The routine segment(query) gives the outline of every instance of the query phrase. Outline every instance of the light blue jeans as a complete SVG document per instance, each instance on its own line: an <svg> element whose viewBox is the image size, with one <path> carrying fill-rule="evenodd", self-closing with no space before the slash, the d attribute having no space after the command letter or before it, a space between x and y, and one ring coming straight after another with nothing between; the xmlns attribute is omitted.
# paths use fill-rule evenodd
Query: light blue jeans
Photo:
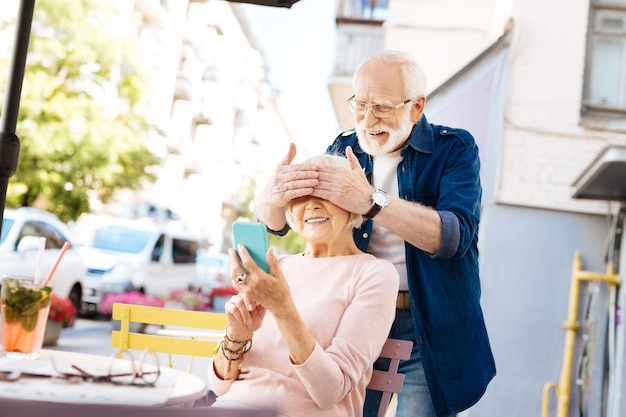
<svg viewBox="0 0 626 417"><path fill-rule="evenodd" d="M413 323L410 310L396 310L396 317L389 336L396 339L410 340L414 341L411 358L405 361L400 361L399 372L405 375L405 379L402 390L398 396L397 417L437 417L433 407L420 356L413 328ZM367 390L363 417L376 417L382 394L380 392ZM379 359L374 363L374 368L388 369L389 360ZM456 417L455 413L446 417Z"/></svg>

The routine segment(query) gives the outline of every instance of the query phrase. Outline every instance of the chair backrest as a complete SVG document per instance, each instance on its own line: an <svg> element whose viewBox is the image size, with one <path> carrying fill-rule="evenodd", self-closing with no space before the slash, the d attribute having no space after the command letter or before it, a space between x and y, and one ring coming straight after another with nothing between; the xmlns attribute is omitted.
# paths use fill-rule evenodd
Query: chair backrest
<svg viewBox="0 0 626 417"><path fill-rule="evenodd" d="M120 321L120 331L114 330L111 335L111 345L122 350L138 350L151 349L157 352L190 356L212 357L216 348L220 341L227 323L225 314L177 309L115 303L113 306L112 319ZM157 334L147 334L131 331L130 323L138 323L169 326L186 329L182 330L173 330L169 332L157 332ZM170 355L170 367L172 367Z"/></svg>
<svg viewBox="0 0 626 417"><path fill-rule="evenodd" d="M382 391L382 396L377 417L385 417L393 394L394 396L401 392L405 376L402 374L398 373L399 361L409 359L413 345L413 341L402 340L389 338L385 343L379 356L383 358L389 358L390 362L388 370L374 370L372 377L367 387L370 390Z"/></svg>

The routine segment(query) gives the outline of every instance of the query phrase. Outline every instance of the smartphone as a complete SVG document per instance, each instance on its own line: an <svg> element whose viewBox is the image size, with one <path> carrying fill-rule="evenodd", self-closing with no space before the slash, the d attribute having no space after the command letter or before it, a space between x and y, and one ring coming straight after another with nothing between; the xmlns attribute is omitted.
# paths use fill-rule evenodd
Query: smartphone
<svg viewBox="0 0 626 417"><path fill-rule="evenodd" d="M233 238L235 249L236 251L239 244L244 245L257 265L266 272L269 272L269 268L266 259L266 253L268 249L268 238L265 224L257 222L241 221L235 221L232 225Z"/></svg>

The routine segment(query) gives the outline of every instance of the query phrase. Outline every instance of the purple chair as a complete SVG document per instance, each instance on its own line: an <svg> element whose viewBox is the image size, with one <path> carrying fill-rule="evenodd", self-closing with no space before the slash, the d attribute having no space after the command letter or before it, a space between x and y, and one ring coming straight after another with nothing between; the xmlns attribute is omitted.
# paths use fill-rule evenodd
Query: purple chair
<svg viewBox="0 0 626 417"><path fill-rule="evenodd" d="M398 369L400 360L407 360L410 356L413 345L412 341L393 339L389 338L385 343L379 356L383 358L388 358L391 360L388 370L374 370L372 377L367 387L370 390L382 391L382 396L377 417L385 417L389 408L392 395L395 397L402 389L405 378L403 374L398 373Z"/></svg>

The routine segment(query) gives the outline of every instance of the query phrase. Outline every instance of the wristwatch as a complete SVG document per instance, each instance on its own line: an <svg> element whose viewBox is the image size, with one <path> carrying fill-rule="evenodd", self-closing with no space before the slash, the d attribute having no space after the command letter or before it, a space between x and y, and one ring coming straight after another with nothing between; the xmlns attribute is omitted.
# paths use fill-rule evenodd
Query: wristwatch
<svg viewBox="0 0 626 417"><path fill-rule="evenodd" d="M371 196L372 206L368 212L363 215L365 217L370 219L377 215L382 209L388 205L389 200L387 195L382 189L377 189Z"/></svg>

